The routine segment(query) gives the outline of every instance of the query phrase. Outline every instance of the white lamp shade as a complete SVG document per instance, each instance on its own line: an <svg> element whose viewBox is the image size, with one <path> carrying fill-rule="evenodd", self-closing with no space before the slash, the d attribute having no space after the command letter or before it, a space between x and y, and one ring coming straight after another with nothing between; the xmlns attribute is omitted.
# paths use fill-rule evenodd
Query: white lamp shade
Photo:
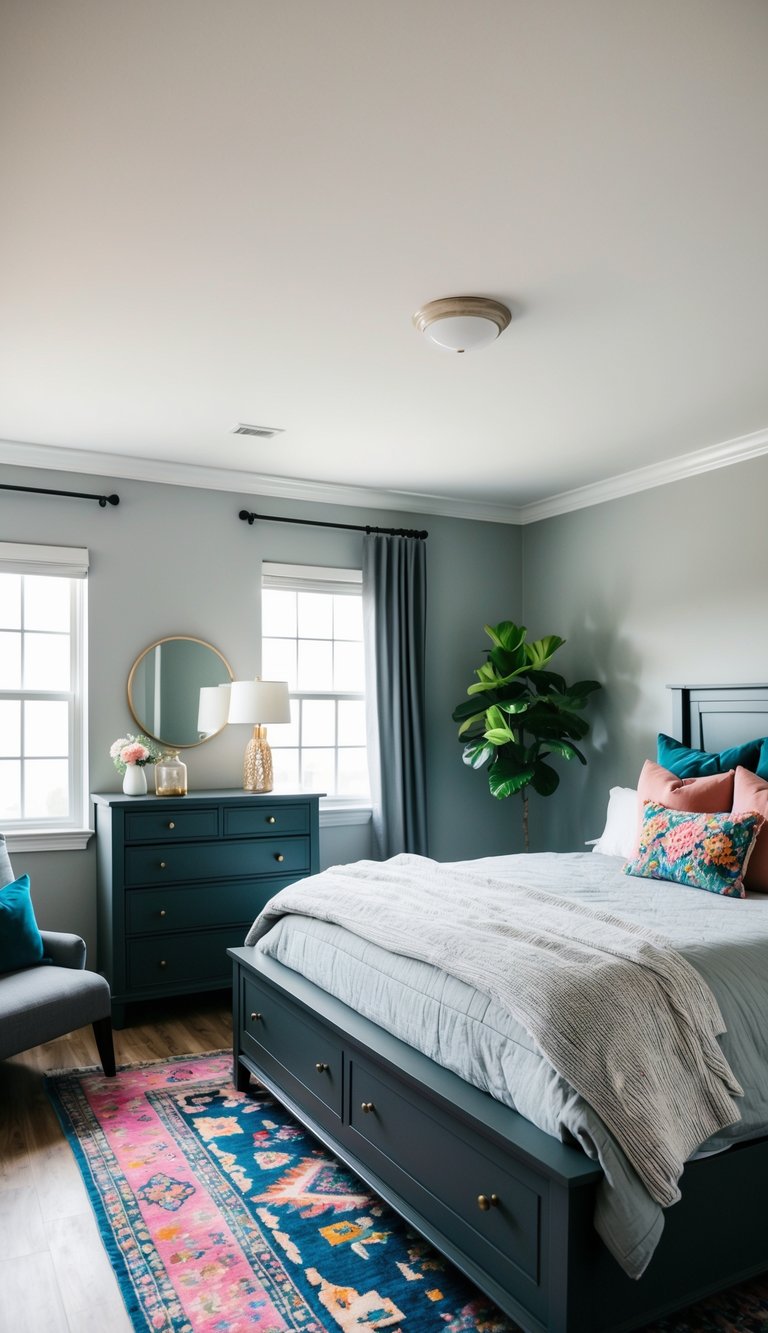
<svg viewBox="0 0 768 1333"><path fill-rule="evenodd" d="M199 694L199 705L197 727L199 734L210 735L217 733L227 724L229 711L230 695L230 684L223 684L216 686L201 687Z"/></svg>
<svg viewBox="0 0 768 1333"><path fill-rule="evenodd" d="M233 681L231 687L228 720L230 724L245 724L254 725L264 723L278 724L291 722L288 683L283 681L246 680L248 681Z"/></svg>

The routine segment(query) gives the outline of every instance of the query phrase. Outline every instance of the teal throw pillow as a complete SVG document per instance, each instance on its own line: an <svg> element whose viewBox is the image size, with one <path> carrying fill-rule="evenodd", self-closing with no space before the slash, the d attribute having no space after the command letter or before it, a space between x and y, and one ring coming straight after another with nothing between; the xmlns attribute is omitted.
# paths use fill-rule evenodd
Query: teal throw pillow
<svg viewBox="0 0 768 1333"><path fill-rule="evenodd" d="M25 874L0 889L0 973L21 969L41 962L43 958L43 943L37 924L30 894L29 876Z"/></svg>
<svg viewBox="0 0 768 1333"><path fill-rule="evenodd" d="M639 846L635 857L624 866L625 873L640 877L671 881L724 896L745 898L743 877L759 831L765 822L762 816L752 811L737 813L692 814L674 811L652 801L645 801Z"/></svg>
<svg viewBox="0 0 768 1333"><path fill-rule="evenodd" d="M685 746L661 732L657 739L657 762L680 778L708 776L726 772L739 766L768 778L768 742L761 738L716 753L712 753ZM759 764L763 755L766 768L765 775L759 772Z"/></svg>

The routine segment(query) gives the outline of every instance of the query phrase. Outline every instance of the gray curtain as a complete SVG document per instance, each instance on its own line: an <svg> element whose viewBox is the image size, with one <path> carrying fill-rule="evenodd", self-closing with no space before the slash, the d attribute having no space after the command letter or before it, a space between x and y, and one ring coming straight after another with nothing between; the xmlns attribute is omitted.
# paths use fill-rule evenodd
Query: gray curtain
<svg viewBox="0 0 768 1333"><path fill-rule="evenodd" d="M375 850L379 857L386 858L404 851L427 855L427 833L425 749L426 542L412 538L367 534L363 539L363 592L369 759L371 774Z"/></svg>

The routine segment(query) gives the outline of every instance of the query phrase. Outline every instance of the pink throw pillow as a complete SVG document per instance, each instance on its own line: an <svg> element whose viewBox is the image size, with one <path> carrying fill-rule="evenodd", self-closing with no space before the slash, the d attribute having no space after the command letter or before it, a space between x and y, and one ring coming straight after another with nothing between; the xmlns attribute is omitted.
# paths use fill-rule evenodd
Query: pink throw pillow
<svg viewBox="0 0 768 1333"><path fill-rule="evenodd" d="M743 767L737 767L735 771L732 813L755 811L768 820L768 783ZM764 825L763 829L759 832L753 851L749 859L744 879L746 889L750 891L768 893L768 825Z"/></svg>
<svg viewBox="0 0 768 1333"><path fill-rule="evenodd" d="M645 762L638 783L638 820L636 848L639 848L645 802L649 800L674 811L689 813L730 813L733 803L734 771L730 770L724 773L695 778L681 778L651 760Z"/></svg>

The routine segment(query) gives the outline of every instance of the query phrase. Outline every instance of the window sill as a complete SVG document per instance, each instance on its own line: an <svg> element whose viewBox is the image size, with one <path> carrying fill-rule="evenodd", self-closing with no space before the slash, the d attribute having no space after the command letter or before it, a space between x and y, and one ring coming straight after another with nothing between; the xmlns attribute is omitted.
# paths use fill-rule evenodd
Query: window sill
<svg viewBox="0 0 768 1333"><path fill-rule="evenodd" d="M372 815L371 805L353 801L347 802L331 798L321 798L319 805L319 819L320 827L327 827L361 825L370 822Z"/></svg>
<svg viewBox="0 0 768 1333"><path fill-rule="evenodd" d="M9 853L22 852L84 850L93 834L93 829L75 829L67 830L59 829L39 830L7 830L5 834L6 844Z"/></svg>

